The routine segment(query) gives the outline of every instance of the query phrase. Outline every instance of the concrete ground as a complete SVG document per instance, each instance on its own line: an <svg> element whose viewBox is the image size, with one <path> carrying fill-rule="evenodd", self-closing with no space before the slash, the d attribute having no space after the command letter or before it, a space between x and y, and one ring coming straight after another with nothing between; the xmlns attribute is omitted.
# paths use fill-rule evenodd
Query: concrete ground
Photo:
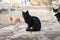
<svg viewBox="0 0 60 40"><path fill-rule="evenodd" d="M60 40L60 23L56 22L57 23L50 23L46 25L42 24L42 26L41 31L37 32L29 32L25 31L27 26L27 24L25 23L20 23L13 25L9 24L11 25L8 25L4 24L7 26L1 27L3 25L0 25L1 29L0 27L0 40Z"/></svg>

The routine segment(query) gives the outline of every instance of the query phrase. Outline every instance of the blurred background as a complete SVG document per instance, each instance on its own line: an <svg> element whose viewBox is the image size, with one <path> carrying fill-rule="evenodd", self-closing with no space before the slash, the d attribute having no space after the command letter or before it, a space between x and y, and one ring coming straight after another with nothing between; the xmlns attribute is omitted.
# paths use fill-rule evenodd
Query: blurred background
<svg viewBox="0 0 60 40"><path fill-rule="evenodd" d="M31 15L39 17L41 21L48 21L48 24L49 22L54 22L56 18L55 17L54 15L55 13L53 13L52 8L58 8L60 4L60 1L59 0L0 0L0 23L10 23L9 19L12 14L12 16L16 16L20 18L23 23L24 20L22 16L22 12L21 12L24 8L25 10L29 10L29 12ZM42 10L43 10L43 11ZM48 16L48 17L47 16ZM47 17L47 18L46 18ZM8 21L8 22L7 21Z"/></svg>
<svg viewBox="0 0 60 40"><path fill-rule="evenodd" d="M21 21L23 21L22 14L21 12L24 8L25 10L29 10L30 14L34 15L34 14L37 14L36 16L39 16L39 17L42 16L41 18L42 18L41 20L45 18L42 18L44 15L46 16L47 13L49 13L51 9L50 9L51 3L53 2L51 0L0 0L0 23L7 23L8 20L8 23L9 23L8 17L9 18L9 15L15 15L15 16L19 16L21 20L22 19ZM41 11L41 10L44 10L44 12ZM37 10L38 10L38 13ZM49 12L48 12L49 9ZM49 14L50 15L51 13ZM41 12L43 12L41 13ZM44 13L42 14L42 13ZM46 13L47 12L47 13ZM46 13L46 14L45 13ZM46 19L47 20L47 19Z"/></svg>

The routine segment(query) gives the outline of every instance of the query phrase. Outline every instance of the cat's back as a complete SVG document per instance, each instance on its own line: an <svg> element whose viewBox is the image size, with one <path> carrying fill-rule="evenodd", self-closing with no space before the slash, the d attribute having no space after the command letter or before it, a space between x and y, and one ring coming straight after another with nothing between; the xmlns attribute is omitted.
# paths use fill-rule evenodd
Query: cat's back
<svg viewBox="0 0 60 40"><path fill-rule="evenodd" d="M34 16L32 16L33 20L39 23L40 21L40 19L38 17Z"/></svg>

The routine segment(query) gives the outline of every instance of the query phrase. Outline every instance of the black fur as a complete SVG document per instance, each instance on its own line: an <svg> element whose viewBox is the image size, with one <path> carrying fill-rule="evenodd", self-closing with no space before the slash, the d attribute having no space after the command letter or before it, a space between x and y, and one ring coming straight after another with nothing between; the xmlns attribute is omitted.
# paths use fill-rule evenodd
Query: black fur
<svg viewBox="0 0 60 40"><path fill-rule="evenodd" d="M59 9L60 7L56 9L53 8L53 12L57 13L55 15L58 21L60 21L60 11L59 13L60 10ZM58 12L58 10L59 10L59 11Z"/></svg>
<svg viewBox="0 0 60 40"><path fill-rule="evenodd" d="M58 12L58 9L54 9L53 7L53 12Z"/></svg>
<svg viewBox="0 0 60 40"><path fill-rule="evenodd" d="M24 12L22 10L22 14L25 21L28 25L27 29L25 30L28 31L40 31L41 29L41 24L40 20L36 17L35 16L31 16L28 11ZM32 28L32 29L31 30L31 28Z"/></svg>
<svg viewBox="0 0 60 40"><path fill-rule="evenodd" d="M58 12L58 13L54 15L57 17L58 21L60 21L60 12Z"/></svg>

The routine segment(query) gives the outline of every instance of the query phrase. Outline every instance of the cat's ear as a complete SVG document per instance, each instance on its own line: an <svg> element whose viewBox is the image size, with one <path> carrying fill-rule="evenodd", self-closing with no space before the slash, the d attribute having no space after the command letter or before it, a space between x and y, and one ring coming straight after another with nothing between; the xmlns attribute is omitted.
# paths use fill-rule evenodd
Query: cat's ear
<svg viewBox="0 0 60 40"><path fill-rule="evenodd" d="M24 13L23 10L22 13Z"/></svg>
<svg viewBox="0 0 60 40"><path fill-rule="evenodd" d="M29 13L27 9L26 13Z"/></svg>

